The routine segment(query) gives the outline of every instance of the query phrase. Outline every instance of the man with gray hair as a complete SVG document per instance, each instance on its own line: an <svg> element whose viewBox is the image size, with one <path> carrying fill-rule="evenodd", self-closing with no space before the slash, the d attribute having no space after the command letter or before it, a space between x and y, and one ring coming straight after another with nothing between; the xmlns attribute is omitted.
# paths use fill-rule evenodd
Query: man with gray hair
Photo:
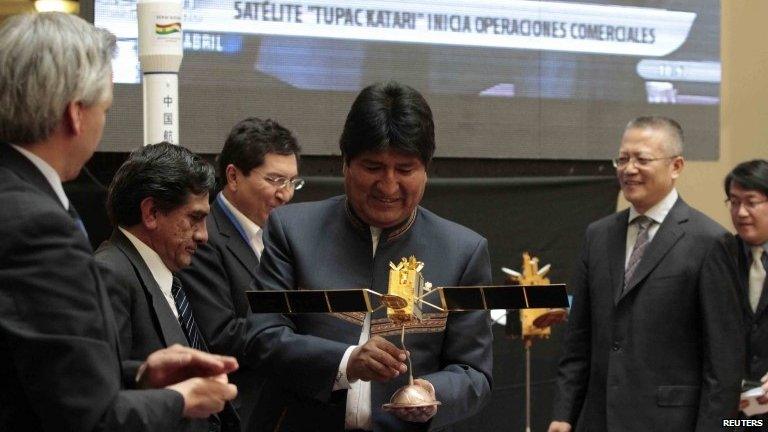
<svg viewBox="0 0 768 432"><path fill-rule="evenodd" d="M187 347L175 346L152 353L138 367L138 374L127 376L122 366L113 314L105 288L112 276L97 265L77 214L63 191L62 182L75 178L98 145L112 97L111 60L115 45L114 37L76 17L58 13L13 16L0 27L0 203L0 305L0 430L53 431L177 430L186 426L186 418L204 418L222 409L225 402L236 396L236 388L227 382L226 374L238 367L235 358L211 355ZM128 385L144 390L123 390Z"/></svg>
<svg viewBox="0 0 768 432"><path fill-rule="evenodd" d="M721 431L723 419L736 417L743 364L743 339L735 287L736 275L729 258L726 244L729 234L719 225L684 202L675 190L675 183L683 170L682 129L676 121L663 117L639 117L628 124L623 133L618 157L613 160L622 193L632 207L592 223L587 229L581 254L576 263L570 286L574 297L559 368L554 416L549 432L590 431Z"/></svg>

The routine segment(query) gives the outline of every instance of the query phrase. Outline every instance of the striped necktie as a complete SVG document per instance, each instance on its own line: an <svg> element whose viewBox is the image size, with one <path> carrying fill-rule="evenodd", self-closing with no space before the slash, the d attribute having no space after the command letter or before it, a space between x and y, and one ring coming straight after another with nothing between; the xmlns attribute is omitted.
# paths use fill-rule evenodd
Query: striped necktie
<svg viewBox="0 0 768 432"><path fill-rule="evenodd" d="M634 220L638 225L638 235L625 270L624 281L624 290L626 291L629 287L632 281L633 276L649 243L649 230L653 223L653 221L647 217L641 215Z"/></svg>
<svg viewBox="0 0 768 432"><path fill-rule="evenodd" d="M174 275L171 290L178 313L178 318L182 329L185 335L190 347L203 351L207 351L206 345L194 319L192 309L183 288L180 280Z"/></svg>

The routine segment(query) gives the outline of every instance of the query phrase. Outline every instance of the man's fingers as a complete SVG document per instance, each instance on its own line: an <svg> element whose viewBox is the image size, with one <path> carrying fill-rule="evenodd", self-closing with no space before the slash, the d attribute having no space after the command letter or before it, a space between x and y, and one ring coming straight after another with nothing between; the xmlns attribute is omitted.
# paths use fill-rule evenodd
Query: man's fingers
<svg viewBox="0 0 768 432"><path fill-rule="evenodd" d="M226 401L234 399L237 394L237 389L234 385L220 382L218 378L193 378L170 386L167 388L180 392L184 399L184 407L183 416L189 418L204 418L210 415L221 411Z"/></svg>
<svg viewBox="0 0 768 432"><path fill-rule="evenodd" d="M397 408L389 409L396 416L404 420L412 422L426 422L437 413L437 406L429 406L429 407Z"/></svg>
<svg viewBox="0 0 768 432"><path fill-rule="evenodd" d="M153 352L142 366L137 380L142 387L149 388L160 388L195 377L210 377L230 373L238 368L237 360L232 357L216 355L177 345L172 345L171 347Z"/></svg>
<svg viewBox="0 0 768 432"><path fill-rule="evenodd" d="M376 347L385 352L395 359L403 362L407 360L406 353L405 351L397 347L393 344L387 340L379 336L375 336L368 341L376 345Z"/></svg>
<svg viewBox="0 0 768 432"><path fill-rule="evenodd" d="M381 374L392 375L394 372L394 376L407 372L407 367L404 362L399 361L387 352L379 350L370 352L370 358L384 369L377 369ZM387 368L387 371L383 370Z"/></svg>

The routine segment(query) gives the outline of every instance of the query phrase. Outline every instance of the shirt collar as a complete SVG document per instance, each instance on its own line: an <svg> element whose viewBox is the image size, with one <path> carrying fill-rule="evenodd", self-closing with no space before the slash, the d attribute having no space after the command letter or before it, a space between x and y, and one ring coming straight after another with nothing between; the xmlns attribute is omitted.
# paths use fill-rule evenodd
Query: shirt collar
<svg viewBox="0 0 768 432"><path fill-rule="evenodd" d="M753 246L749 244L742 239L741 238L741 242L743 250L746 256L751 260L752 254L751 250ZM768 256L768 242L762 244L762 247L764 251L764 256Z"/></svg>
<svg viewBox="0 0 768 432"><path fill-rule="evenodd" d="M159 255L154 250L128 231L122 227L117 227L135 247L149 269L156 282L164 293L170 293L172 284L172 273L163 262Z"/></svg>
<svg viewBox="0 0 768 432"><path fill-rule="evenodd" d="M220 192L221 201L227 208L232 214L243 229L248 237L250 241L257 237L262 228L246 216L227 200L224 194Z"/></svg>
<svg viewBox="0 0 768 432"><path fill-rule="evenodd" d="M20 146L13 144L9 144L15 149L33 163L44 176L61 202L65 209L69 210L69 201L64 191L60 177L53 167L41 158L28 150Z"/></svg>
<svg viewBox="0 0 768 432"><path fill-rule="evenodd" d="M662 224L677 200L679 196L678 192L673 188L669 194L659 202L644 213L645 216L658 224ZM632 205L629 211L629 223L632 223L635 219L641 215Z"/></svg>
<svg viewBox="0 0 768 432"><path fill-rule="evenodd" d="M381 229L380 238L379 240L387 241L391 241L401 236L411 228L415 221L418 209L418 205L406 220L393 227ZM345 198L345 207L348 218L354 227L367 233L370 232L369 228L373 228L356 215L348 198Z"/></svg>

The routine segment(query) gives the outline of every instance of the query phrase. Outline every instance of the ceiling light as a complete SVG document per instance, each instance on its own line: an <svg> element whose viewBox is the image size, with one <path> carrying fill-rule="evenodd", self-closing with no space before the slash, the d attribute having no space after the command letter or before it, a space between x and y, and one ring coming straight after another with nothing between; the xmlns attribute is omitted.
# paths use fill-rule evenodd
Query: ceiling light
<svg viewBox="0 0 768 432"><path fill-rule="evenodd" d="M50 12L54 11L67 13L74 14L78 13L79 9L79 5L78 1L74 0L35 0L35 9L39 12Z"/></svg>

